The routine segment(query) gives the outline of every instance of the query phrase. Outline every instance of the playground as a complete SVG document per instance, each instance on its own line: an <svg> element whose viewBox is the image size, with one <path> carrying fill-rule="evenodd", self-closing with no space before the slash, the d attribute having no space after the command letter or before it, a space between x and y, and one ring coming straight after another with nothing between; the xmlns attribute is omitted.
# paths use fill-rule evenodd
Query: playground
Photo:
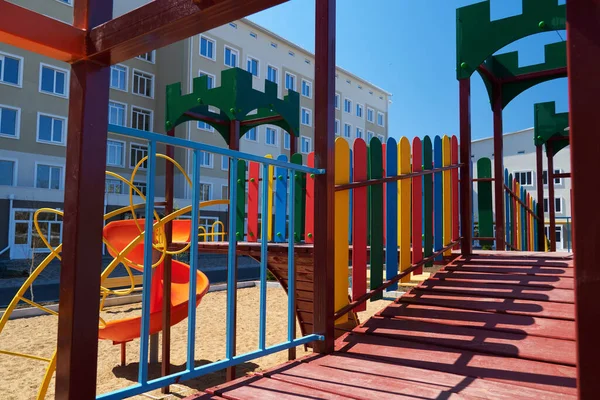
<svg viewBox="0 0 600 400"><path fill-rule="evenodd" d="M68 28L17 6L6 6L14 20L29 19L53 34L41 38L0 20L0 39L72 63L72 85L64 210L39 209L32 222L50 252L24 283L0 319L0 369L11 398L118 399L140 396L187 396L191 399L296 398L545 398L595 398L600 388L597 371L598 296L597 237L588 224L600 223L598 213L584 213L595 201L585 183L595 161L585 134L600 128L600 119L586 93L600 87L595 60L600 58L600 47L589 40L589 27L598 23L581 4L523 0L523 14L491 21L489 0L457 9L456 77L459 89L460 135L439 135L348 141L334 136L335 0L316 0L315 152L300 154L293 139L287 155L241 153L239 139L253 127L269 124L286 130L294 140L300 131L300 95L292 90L280 99L276 82L266 81L264 91L253 88L251 73L235 67L221 72L221 86L210 88L206 76L194 78L189 92L179 81L165 86L164 134L106 123L106 93L91 92L90 87L108 87L107 66L274 5L282 1L155 1L111 21L111 2L76 2L76 23ZM568 147L572 154L572 171L560 177L573 179L574 256L556 253L556 238L544 236L543 189L534 196L503 166L502 111L513 98L538 83L569 76L570 111L556 114L553 104L535 104L536 186L542 188L542 156L547 156L550 232L554 232L553 154ZM474 73L484 78L494 116L494 157L471 162L470 84ZM104 170L107 131L147 144L148 151L128 177ZM544 31L567 29L569 40L544 48L546 62L520 67L516 53L493 54L516 40ZM228 158L228 199L200 201L201 157L205 152ZM61 260L59 311L36 302L27 292L36 278L55 259ZM208 293L212 284L199 267L199 253L227 255L227 290ZM105 175L123 182L129 190L129 205L104 213L101 194ZM187 122L211 124L227 148L184 139L180 129ZM257 288L238 288L238 258L242 254L261 264ZM204 208L217 204L229 207L228 220L208 229L198 226ZM64 218L63 243L45 239L45 214ZM191 195L187 204L174 204L175 177L188 183ZM22 319L9 318L22 303L51 315ZM90 273L90 264L100 268L102 244L113 259L99 274ZM188 171L177 161L175 149L189 152L193 158ZM139 168L146 172L146 193L133 185ZM137 295L141 301L113 307L111 300ZM127 270L127 277L110 278L117 267ZM478 221L474 222L473 197L477 196ZM267 276L279 284L268 288ZM473 250L475 241L485 250Z"/></svg>

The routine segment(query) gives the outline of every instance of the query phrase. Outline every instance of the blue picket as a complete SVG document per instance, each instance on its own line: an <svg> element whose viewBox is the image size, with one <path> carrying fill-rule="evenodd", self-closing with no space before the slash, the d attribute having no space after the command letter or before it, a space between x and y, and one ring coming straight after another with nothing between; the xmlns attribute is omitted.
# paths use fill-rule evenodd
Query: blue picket
<svg viewBox="0 0 600 400"><path fill-rule="evenodd" d="M275 217L275 228L274 241L278 243L285 242L286 237L287 199L287 192L288 172L285 168L279 167L275 167L275 212L274 210ZM276 160L287 162L287 155L280 155Z"/></svg>
<svg viewBox="0 0 600 400"><path fill-rule="evenodd" d="M434 248L436 251L443 248L443 189L442 172L436 172L434 175ZM442 168L442 141L440 136L435 136L434 141L434 168ZM438 255L435 260L442 260L442 255Z"/></svg>
<svg viewBox="0 0 600 400"><path fill-rule="evenodd" d="M386 266L386 279L391 279L398 274L398 225L398 181L386 182L386 199L385 203L386 211L386 254L385 258ZM397 176L398 163L397 158L398 150L396 141L392 138L388 138L386 149L386 172L387 176ZM397 290L398 284L393 284L387 290Z"/></svg>

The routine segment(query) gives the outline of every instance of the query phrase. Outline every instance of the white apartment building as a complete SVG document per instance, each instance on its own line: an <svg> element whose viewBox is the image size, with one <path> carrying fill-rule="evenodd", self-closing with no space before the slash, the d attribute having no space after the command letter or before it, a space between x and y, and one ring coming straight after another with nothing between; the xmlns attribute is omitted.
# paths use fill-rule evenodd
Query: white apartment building
<svg viewBox="0 0 600 400"><path fill-rule="evenodd" d="M522 186L537 199L536 150L534 143L534 128L530 128L503 135L504 167L515 176ZM554 178L555 195L556 233L557 250L567 251L572 250L571 233L571 183L569 178ZM493 166L493 137L473 140L472 145L473 177L477 177L477 160L484 157L490 158ZM570 150L567 146L554 156L554 165L555 173L561 173L570 172ZM546 228L546 234L549 238L547 172L547 158L544 150L543 165L544 205ZM474 187L475 194L473 199L474 221L478 220L477 185L475 182Z"/></svg>

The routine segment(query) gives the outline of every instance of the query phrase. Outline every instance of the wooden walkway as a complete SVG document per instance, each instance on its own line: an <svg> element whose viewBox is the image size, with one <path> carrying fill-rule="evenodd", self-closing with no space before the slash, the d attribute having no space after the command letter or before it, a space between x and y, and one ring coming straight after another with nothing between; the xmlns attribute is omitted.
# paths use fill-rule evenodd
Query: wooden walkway
<svg viewBox="0 0 600 400"><path fill-rule="evenodd" d="M479 253L467 260L457 259L368 320L336 341L336 353L327 356L311 355L275 368L210 389L188 399L340 399L344 398L363 399L387 398L402 399L562 399L576 397L574 298L573 264L572 259L546 253Z"/></svg>

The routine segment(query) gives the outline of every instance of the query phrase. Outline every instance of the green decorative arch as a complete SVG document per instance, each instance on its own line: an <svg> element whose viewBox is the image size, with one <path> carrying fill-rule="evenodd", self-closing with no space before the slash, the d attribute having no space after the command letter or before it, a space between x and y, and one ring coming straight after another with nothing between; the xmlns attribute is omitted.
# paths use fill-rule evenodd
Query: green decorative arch
<svg viewBox="0 0 600 400"><path fill-rule="evenodd" d="M558 0L523 0L523 14L490 22L490 2L486 1L463 7L457 9L457 80L468 79L485 60L507 45L517 40L540 32L566 29L566 5L558 5Z"/></svg>
<svg viewBox="0 0 600 400"><path fill-rule="evenodd" d="M555 102L545 102L543 103L538 103L534 105L534 143L536 146L545 145L547 152L550 145L554 155L559 151L569 145L569 133L566 129L569 125L569 112L560 113L556 113L555 106Z"/></svg>
<svg viewBox="0 0 600 400"><path fill-rule="evenodd" d="M181 83L176 83L166 86L166 116L165 127L167 131L182 123L189 121L203 121L215 128L229 145L230 122L235 120L240 121L240 136L244 135L250 129L260 125L267 124L278 126L292 134L298 137L300 122L300 106L299 93L290 90L283 100L279 99L277 95L278 89L277 84L266 80L264 93L252 88L252 74L237 67L221 71L221 86L208 89L208 76L193 78L193 92L182 96ZM218 112L211 111L210 107L218 108Z"/></svg>

